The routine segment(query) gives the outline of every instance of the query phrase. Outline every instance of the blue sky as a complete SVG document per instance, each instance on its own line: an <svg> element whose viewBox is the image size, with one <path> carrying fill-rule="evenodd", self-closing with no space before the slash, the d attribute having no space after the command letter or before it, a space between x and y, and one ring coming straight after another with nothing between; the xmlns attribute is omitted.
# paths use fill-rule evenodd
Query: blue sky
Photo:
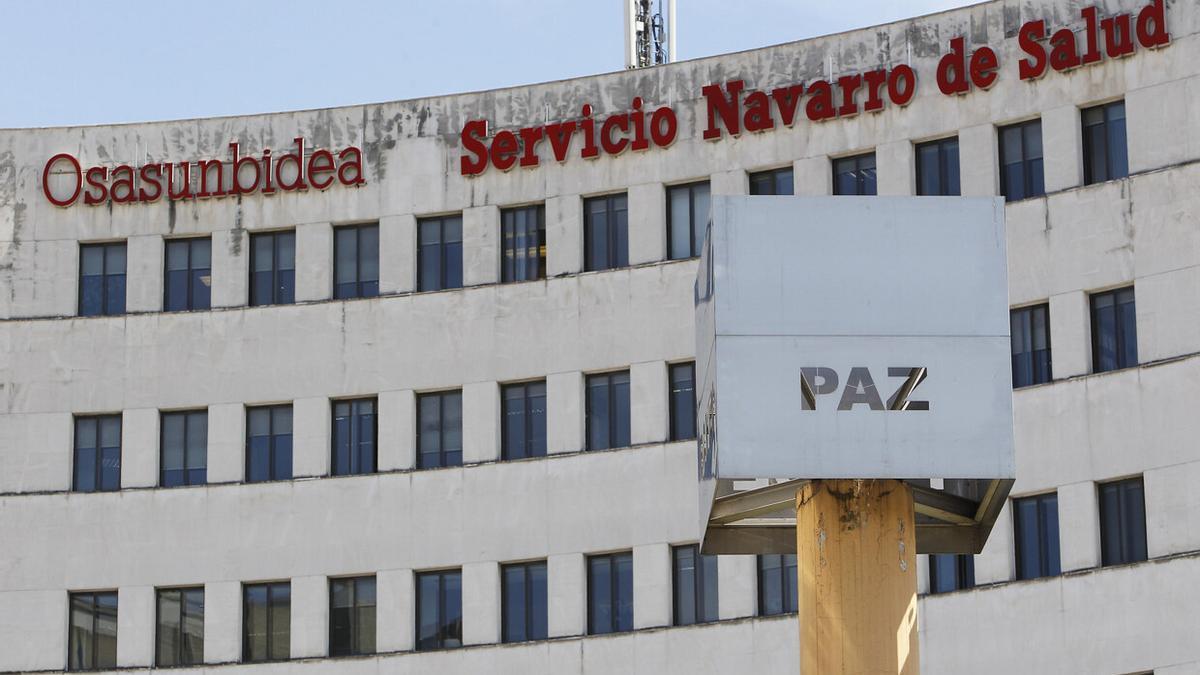
<svg viewBox="0 0 1200 675"><path fill-rule="evenodd" d="M154 0L97 1L69 0L0 0L0 24L4 25L0 128L131 122L267 112L393 100L538 82L617 70L623 67L623 19L620 0L337 0ZM678 0L678 57L685 59L758 47L871 25L968 4L965 0L839 0L833 3L810 0Z"/></svg>

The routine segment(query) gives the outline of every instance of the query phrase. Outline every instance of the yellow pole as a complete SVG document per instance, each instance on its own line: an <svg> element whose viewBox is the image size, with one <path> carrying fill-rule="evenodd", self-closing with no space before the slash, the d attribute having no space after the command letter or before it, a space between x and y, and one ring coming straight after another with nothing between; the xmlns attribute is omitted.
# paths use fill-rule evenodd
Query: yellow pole
<svg viewBox="0 0 1200 675"><path fill-rule="evenodd" d="M919 674L915 528L912 492L905 483L895 480L828 480L810 482L796 496L797 550L801 675L915 675Z"/></svg>

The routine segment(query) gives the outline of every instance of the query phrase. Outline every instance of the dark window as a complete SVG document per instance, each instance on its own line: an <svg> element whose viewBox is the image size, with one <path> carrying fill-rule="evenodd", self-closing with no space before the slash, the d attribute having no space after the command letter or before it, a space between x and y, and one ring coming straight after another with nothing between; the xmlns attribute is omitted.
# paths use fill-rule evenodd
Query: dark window
<svg viewBox="0 0 1200 675"><path fill-rule="evenodd" d="M972 555L939 554L930 554L929 559L929 581L930 593L936 594L971 588L975 585L974 576L974 564Z"/></svg>
<svg viewBox="0 0 1200 675"><path fill-rule="evenodd" d="M251 274L250 305L255 306L278 304L292 304L295 300L295 231L258 233L251 235Z"/></svg>
<svg viewBox="0 0 1200 675"><path fill-rule="evenodd" d="M797 559L795 554L759 554L758 559L758 604L760 616L770 616L798 611L797 570Z"/></svg>
<svg viewBox="0 0 1200 675"><path fill-rule="evenodd" d="M418 469L458 466L462 465L462 398L461 391L450 391L418 395L418 425L417 429Z"/></svg>
<svg viewBox="0 0 1200 675"><path fill-rule="evenodd" d="M794 195L794 180L792 166L778 169L757 172L749 174L749 189L750 195Z"/></svg>
<svg viewBox="0 0 1200 675"><path fill-rule="evenodd" d="M204 587L191 588L159 589L157 595L156 666L196 665L203 663L204 625Z"/></svg>
<svg viewBox="0 0 1200 675"><path fill-rule="evenodd" d="M243 632L243 662L283 660L290 658L290 583L285 582L244 585Z"/></svg>
<svg viewBox="0 0 1200 675"><path fill-rule="evenodd" d="M338 299L374 297L378 295L379 267L379 226L375 223L370 224L338 227L334 229L334 244L335 276L334 297Z"/></svg>
<svg viewBox="0 0 1200 675"><path fill-rule="evenodd" d="M116 667L118 595L116 591L98 592L70 593L70 612L68 670L92 670Z"/></svg>
<svg viewBox="0 0 1200 675"><path fill-rule="evenodd" d="M600 450L630 446L630 380L628 371L587 376L586 415L587 450Z"/></svg>
<svg viewBox="0 0 1200 675"><path fill-rule="evenodd" d="M207 435L208 425L207 410L161 413L161 435L160 486L171 487L187 485L201 485L206 483L207 449Z"/></svg>
<svg viewBox="0 0 1200 675"><path fill-rule="evenodd" d="M876 195L877 191L876 162L875 154L873 152L855 156L833 159L834 195L869 196Z"/></svg>
<svg viewBox="0 0 1200 675"><path fill-rule="evenodd" d="M418 261L419 291L432 291L459 288L463 287L463 240L461 215L421 219L418 223L419 240L418 244L419 256Z"/></svg>
<svg viewBox="0 0 1200 675"><path fill-rule="evenodd" d="M1101 533L1102 565L1106 566L1147 560L1146 527L1143 478L1139 477L1099 485L1099 502Z"/></svg>
<svg viewBox="0 0 1200 675"><path fill-rule="evenodd" d="M613 554L590 556L587 561L588 567L587 585L588 589L588 634L593 635L633 630L633 598L632 553L626 552Z"/></svg>
<svg viewBox="0 0 1200 675"><path fill-rule="evenodd" d="M426 650L452 648L462 646L462 618L461 573L459 569L448 571L424 572L416 575L417 598L417 650Z"/></svg>
<svg viewBox="0 0 1200 675"><path fill-rule="evenodd" d="M126 283L126 242L80 245L79 316L118 315L125 313Z"/></svg>
<svg viewBox="0 0 1200 675"><path fill-rule="evenodd" d="M546 241L544 205L536 205L501 210L501 222L502 282L529 281L546 278Z"/></svg>
<svg viewBox="0 0 1200 675"><path fill-rule="evenodd" d="M505 385L502 390L502 458L508 460L545 456L547 451L546 423L546 383L543 381Z"/></svg>
<svg viewBox="0 0 1200 675"><path fill-rule="evenodd" d="M672 546L673 570L673 624L679 626L718 620L717 556L699 554L699 545Z"/></svg>
<svg viewBox="0 0 1200 675"><path fill-rule="evenodd" d="M699 256L701 252L710 210L710 186L708 181L685 185L667 187L667 235L670 259L682 259Z"/></svg>
<svg viewBox="0 0 1200 675"><path fill-rule="evenodd" d="M696 437L696 403L694 363L684 363L669 365L670 393L670 440L692 439Z"/></svg>
<svg viewBox="0 0 1200 675"><path fill-rule="evenodd" d="M619 268L628 266L628 227L627 196L623 193L592 198L584 200L585 227L585 270L589 271Z"/></svg>
<svg viewBox="0 0 1200 675"><path fill-rule="evenodd" d="M1083 142L1084 180L1086 185L1124 177L1128 175L1125 105L1122 100L1107 104L1083 109L1081 115Z"/></svg>
<svg viewBox="0 0 1200 675"><path fill-rule="evenodd" d="M292 478L292 405L278 405L249 408L247 412L247 431L246 478L247 482L257 482L271 480L286 480Z"/></svg>
<svg viewBox="0 0 1200 675"><path fill-rule="evenodd" d="M506 643L547 639L547 567L544 561L503 565L502 570L502 641Z"/></svg>
<svg viewBox="0 0 1200 675"><path fill-rule="evenodd" d="M1011 337L1012 381L1015 388L1048 382L1052 380L1052 366L1048 308L1048 303L1010 310Z"/></svg>
<svg viewBox="0 0 1200 675"><path fill-rule="evenodd" d="M999 155L1001 171L1001 191L1008 202L1045 195L1044 183L1041 126L1040 119L999 128Z"/></svg>
<svg viewBox="0 0 1200 675"><path fill-rule="evenodd" d="M79 492L114 491L120 489L121 457L121 438L122 426L120 414L88 417L76 417L75 422L73 490Z"/></svg>
<svg viewBox="0 0 1200 675"><path fill-rule="evenodd" d="M332 461L331 466L333 475L345 475L373 473L376 469L377 446L376 441L377 422L376 413L376 398L333 401Z"/></svg>
<svg viewBox="0 0 1200 675"><path fill-rule="evenodd" d="M1052 493L1013 500L1017 579L1028 579L1061 574L1057 504L1057 495Z"/></svg>
<svg viewBox="0 0 1200 675"><path fill-rule="evenodd" d="M1134 287L1128 287L1090 295L1093 362L1094 372L1100 373L1138 365L1137 346L1137 335Z"/></svg>
<svg viewBox="0 0 1200 675"><path fill-rule="evenodd" d="M958 137L952 137L919 144L915 147L916 162L917 194L924 196L960 196L960 175Z"/></svg>
<svg viewBox="0 0 1200 675"><path fill-rule="evenodd" d="M376 580L374 576L352 578L330 579L330 619L329 656L372 654L376 649Z"/></svg>
<svg viewBox="0 0 1200 675"><path fill-rule="evenodd" d="M203 310L210 308L211 284L211 237L170 240L165 241L164 311Z"/></svg>

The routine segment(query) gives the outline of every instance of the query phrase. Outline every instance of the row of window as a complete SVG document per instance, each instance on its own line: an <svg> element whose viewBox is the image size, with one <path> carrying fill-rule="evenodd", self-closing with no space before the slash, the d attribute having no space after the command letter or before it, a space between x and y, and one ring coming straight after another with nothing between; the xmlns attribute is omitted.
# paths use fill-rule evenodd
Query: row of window
<svg viewBox="0 0 1200 675"><path fill-rule="evenodd" d="M74 433L73 490L83 492L119 490L120 486L121 451L121 415L76 416ZM206 484L208 415L206 409L160 412L160 487ZM330 475L371 474L377 470L377 401L374 397L333 401L331 405ZM291 479L293 412L290 404L249 407L246 411L245 481L249 482ZM462 390L418 394L416 405L416 463L418 470L462 465ZM501 386L501 459L512 460L546 456L547 450L546 382L542 380L509 384ZM628 370L587 375L585 391L586 450L595 451L629 446L631 442L630 376ZM668 365L669 440L676 441L696 438L694 365L690 362Z"/></svg>
<svg viewBox="0 0 1200 675"><path fill-rule="evenodd" d="M163 311L208 310L211 300L211 238L170 239L166 242ZM545 278L547 245L544 206L536 205L501 210L501 281L514 282ZM334 228L334 299L373 297L379 294L379 225L375 222ZM463 228L461 215L418 219L418 291L460 288L463 284ZM79 314L83 316L124 314L126 253L124 242L82 245L80 255ZM1086 184L1128 176L1124 103L1119 101L1081 110ZM251 237L250 306L294 303L295 299L295 231L252 233ZM604 270L629 266L627 194L619 193L584 200L584 270ZM1011 201L1045 194L1040 119L998 128L1001 193ZM711 195L708 181L667 187L667 243L669 259L683 259L700 255ZM917 195L957 195L961 193L957 136L915 145ZM832 159L833 191L836 195L875 195L877 190L875 153ZM749 174L751 195L791 195L794 185L791 167Z"/></svg>
<svg viewBox="0 0 1200 675"><path fill-rule="evenodd" d="M290 659L291 590L289 581L242 584L242 662L254 662ZM203 586L157 589L156 601L155 666L197 665L204 662L205 593ZM116 591L71 592L69 603L68 670L83 670L116 667L118 595ZM374 653L376 649L376 576L362 576L328 579L328 654L333 657ZM501 641L509 644L548 638L547 563L541 560L500 565ZM454 648L462 645L462 581L460 568L415 573L415 646L418 651ZM597 635L633 630L633 559L631 551L588 556L586 560L587 584L587 635ZM682 626L718 620L717 557L700 554L697 544L671 547L673 625ZM797 611L795 556L765 555L759 557L759 615L768 616Z"/></svg>
<svg viewBox="0 0 1200 675"><path fill-rule="evenodd" d="M1102 567L1148 560L1147 550L1144 482L1141 476L1097 484ZM1057 493L1047 493L1012 500L1016 572L1016 579L1030 579L1061 574ZM941 593L974 586L973 557L969 555L930 555L930 593Z"/></svg>

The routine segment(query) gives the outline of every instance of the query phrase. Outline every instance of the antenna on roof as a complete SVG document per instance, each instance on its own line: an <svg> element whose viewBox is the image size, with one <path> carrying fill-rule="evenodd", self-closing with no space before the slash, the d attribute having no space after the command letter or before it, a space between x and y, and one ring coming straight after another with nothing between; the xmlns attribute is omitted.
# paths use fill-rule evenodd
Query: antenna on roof
<svg viewBox="0 0 1200 675"><path fill-rule="evenodd" d="M665 18L663 14L663 0L658 0L652 8L653 0L621 0L624 6L625 20L625 64L627 69L641 68L673 62L676 56L675 26L676 22L676 0L666 0L667 10Z"/></svg>

